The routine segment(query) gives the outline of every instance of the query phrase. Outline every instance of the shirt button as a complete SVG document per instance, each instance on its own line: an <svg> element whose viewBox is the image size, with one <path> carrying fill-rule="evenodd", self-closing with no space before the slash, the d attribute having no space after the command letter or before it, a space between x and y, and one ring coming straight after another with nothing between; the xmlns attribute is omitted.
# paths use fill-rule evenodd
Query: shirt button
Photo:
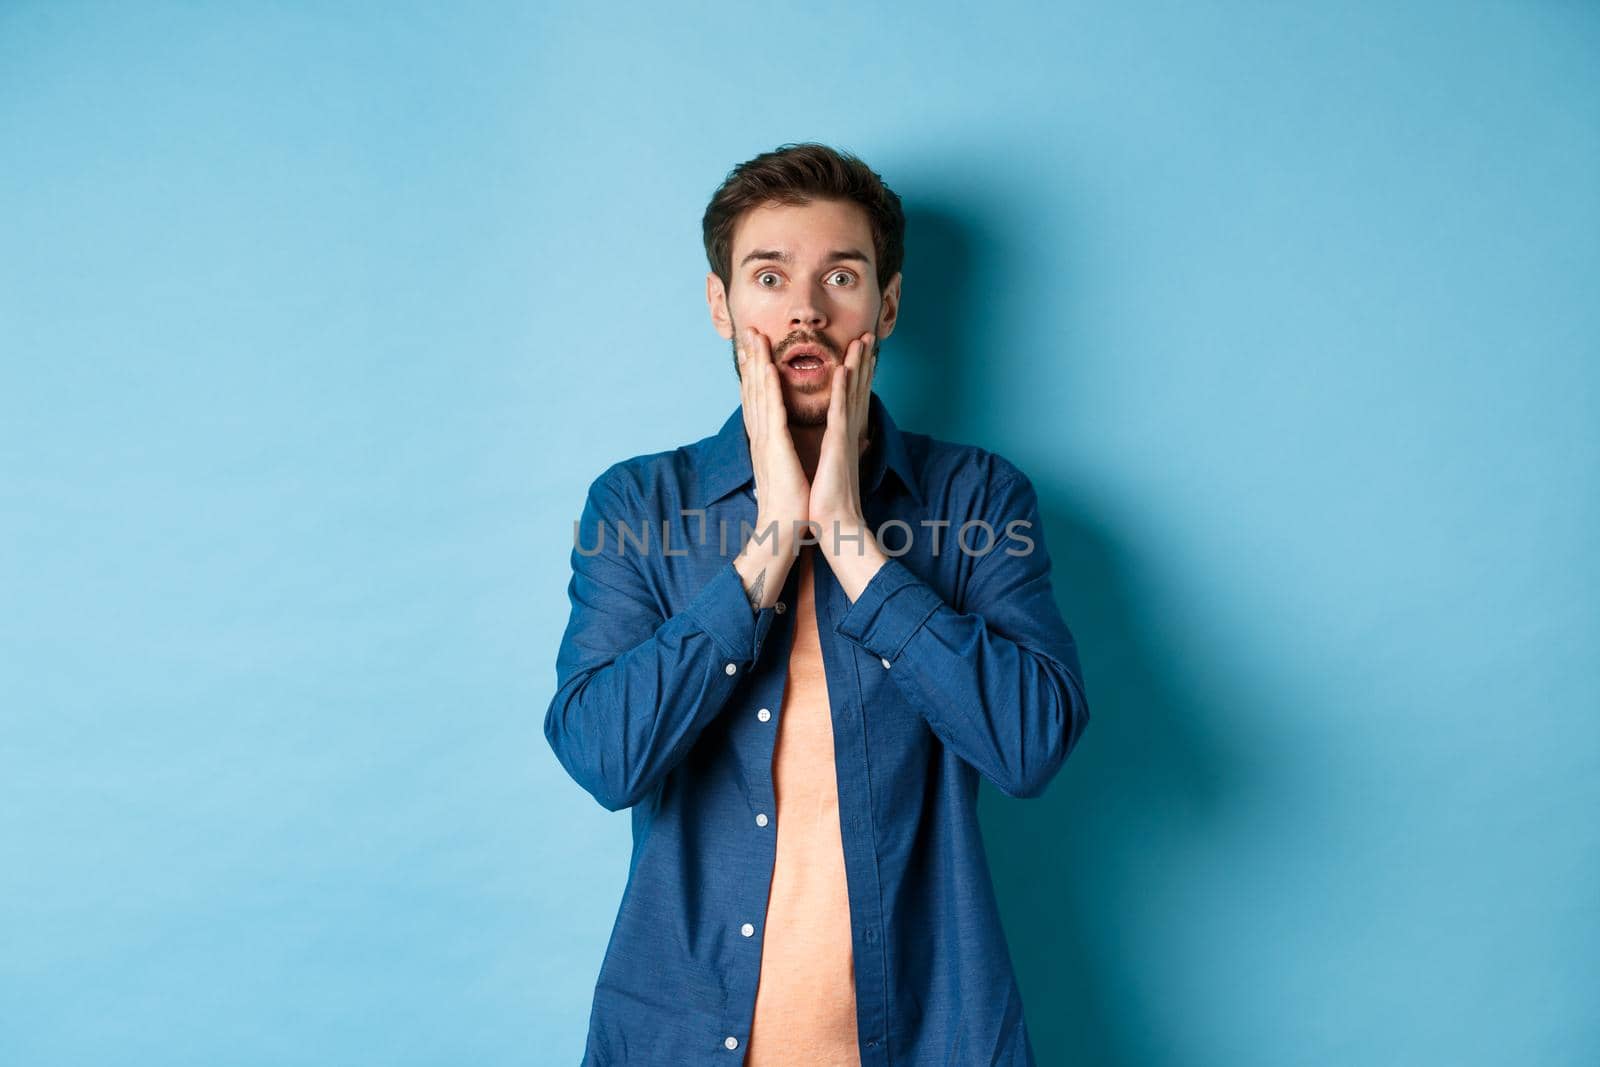
<svg viewBox="0 0 1600 1067"><path fill-rule="evenodd" d="M785 602L779 601L774 604L775 613L782 614L786 611Z"/></svg>
<svg viewBox="0 0 1600 1067"><path fill-rule="evenodd" d="M749 937L753 935L754 931L753 925L749 923L746 923L741 926L741 932L745 937Z"/></svg>
<svg viewBox="0 0 1600 1067"><path fill-rule="evenodd" d="M759 721L764 722L769 721L771 717L771 711L767 708L760 708L757 715Z"/></svg>
<svg viewBox="0 0 1600 1067"><path fill-rule="evenodd" d="M880 660L882 665L885 669L889 669L891 665L890 661L886 658L881 657ZM730 669L729 673L732 673L731 669Z"/></svg>
<svg viewBox="0 0 1600 1067"><path fill-rule="evenodd" d="M734 663L731 662L726 664L724 670L727 675L734 675L737 669ZM887 661L885 661L885 666L887 666Z"/></svg>
<svg viewBox="0 0 1600 1067"><path fill-rule="evenodd" d="M738 1039L731 1035L725 1038L724 1044L726 1048L731 1050L738 1048Z"/></svg>
<svg viewBox="0 0 1600 1067"><path fill-rule="evenodd" d="M768 816L764 813L758 813L755 818L756 824L760 827L765 827L768 823Z"/></svg>

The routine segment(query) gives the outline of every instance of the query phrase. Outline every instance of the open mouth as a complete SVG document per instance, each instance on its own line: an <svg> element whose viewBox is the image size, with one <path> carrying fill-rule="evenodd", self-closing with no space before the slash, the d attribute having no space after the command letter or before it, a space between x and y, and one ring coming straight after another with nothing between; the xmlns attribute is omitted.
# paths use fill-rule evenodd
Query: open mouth
<svg viewBox="0 0 1600 1067"><path fill-rule="evenodd" d="M819 370L826 366L826 354L819 345L812 343L803 343L795 346L784 358L784 365L793 371L806 372Z"/></svg>
<svg viewBox="0 0 1600 1067"><path fill-rule="evenodd" d="M788 354L784 360L782 370L786 380L795 386L810 391L825 388L830 376L829 361L813 346L806 346L804 350Z"/></svg>

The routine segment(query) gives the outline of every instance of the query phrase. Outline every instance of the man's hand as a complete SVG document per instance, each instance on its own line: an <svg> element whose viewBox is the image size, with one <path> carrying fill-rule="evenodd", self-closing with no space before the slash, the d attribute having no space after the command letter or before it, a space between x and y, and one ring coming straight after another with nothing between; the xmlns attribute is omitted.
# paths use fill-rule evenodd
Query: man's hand
<svg viewBox="0 0 1600 1067"><path fill-rule="evenodd" d="M788 429L788 417L782 391L781 373L773 358L769 339L755 327L746 327L737 339L743 417L749 440L757 497L756 532L734 563L745 580L746 590L755 609L774 604L794 557L798 531L807 518L811 489ZM771 528L777 535L758 542Z"/></svg>
<svg viewBox="0 0 1600 1067"><path fill-rule="evenodd" d="M872 379L875 368L874 335L869 332L851 342L843 364L833 372L827 423L810 492L809 520L818 527L819 546L848 597L853 601L887 558L880 550L865 523L860 492L860 458L866 443Z"/></svg>
<svg viewBox="0 0 1600 1067"><path fill-rule="evenodd" d="M810 489L808 513L810 520L821 525L824 534L831 533L831 523L859 523L863 520L859 481L860 461L867 429L871 384L876 361L872 349L873 334L867 333L851 341L843 363L833 372L827 425L820 447L815 477Z"/></svg>

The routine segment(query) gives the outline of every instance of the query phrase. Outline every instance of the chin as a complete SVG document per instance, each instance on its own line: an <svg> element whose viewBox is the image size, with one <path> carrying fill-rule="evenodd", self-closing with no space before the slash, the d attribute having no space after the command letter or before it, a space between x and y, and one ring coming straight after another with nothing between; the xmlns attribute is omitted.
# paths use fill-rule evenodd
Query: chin
<svg viewBox="0 0 1600 1067"><path fill-rule="evenodd" d="M788 405L788 423L792 426L825 426L827 422L827 404L817 406L807 405Z"/></svg>
<svg viewBox="0 0 1600 1067"><path fill-rule="evenodd" d="M789 426L826 426L830 395L826 390L813 393L784 390L784 400Z"/></svg>

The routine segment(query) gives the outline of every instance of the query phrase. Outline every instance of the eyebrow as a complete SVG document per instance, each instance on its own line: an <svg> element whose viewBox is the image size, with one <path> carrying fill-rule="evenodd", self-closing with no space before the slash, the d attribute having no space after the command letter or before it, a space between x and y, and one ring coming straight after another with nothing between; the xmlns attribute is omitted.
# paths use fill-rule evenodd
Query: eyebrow
<svg viewBox="0 0 1600 1067"><path fill-rule="evenodd" d="M786 264L791 263L793 258L788 252L780 250L757 249L750 252L742 259L739 265L741 269L752 261L775 261ZM855 248L831 251L826 257L828 262L847 260L858 261L864 265L870 265L870 258Z"/></svg>

